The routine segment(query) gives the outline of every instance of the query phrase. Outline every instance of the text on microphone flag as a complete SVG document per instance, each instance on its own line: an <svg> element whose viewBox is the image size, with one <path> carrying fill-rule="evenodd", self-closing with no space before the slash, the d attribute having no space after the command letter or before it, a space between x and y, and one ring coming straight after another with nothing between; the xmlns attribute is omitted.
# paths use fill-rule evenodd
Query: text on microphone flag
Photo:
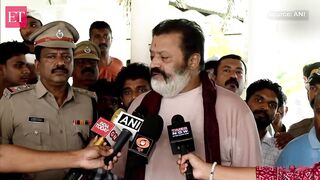
<svg viewBox="0 0 320 180"><path fill-rule="evenodd" d="M115 123L123 128L127 128L137 131L139 131L144 121L143 119L137 117L127 113L123 112L121 112L115 121Z"/></svg>
<svg viewBox="0 0 320 180"><path fill-rule="evenodd" d="M189 132L188 127L181 127L179 128L171 129L171 132L173 137L177 137L182 136L189 135Z"/></svg>
<svg viewBox="0 0 320 180"><path fill-rule="evenodd" d="M100 117L91 129L91 131L92 131L98 134L103 137L106 137L108 135L115 125L107 120L101 117Z"/></svg>

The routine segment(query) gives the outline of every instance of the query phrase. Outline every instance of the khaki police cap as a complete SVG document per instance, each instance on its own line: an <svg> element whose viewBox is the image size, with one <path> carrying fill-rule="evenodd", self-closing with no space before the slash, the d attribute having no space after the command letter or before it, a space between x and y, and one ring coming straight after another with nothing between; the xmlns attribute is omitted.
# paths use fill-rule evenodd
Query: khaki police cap
<svg viewBox="0 0 320 180"><path fill-rule="evenodd" d="M75 48L75 43L79 38L79 34L75 28L70 24L66 22L62 21L55 21L42 26L41 28L30 35L29 40L34 43L34 47L39 46L57 48Z"/></svg>
<svg viewBox="0 0 320 180"><path fill-rule="evenodd" d="M100 49L97 45L90 41L83 41L79 43L76 46L74 53L74 59L89 59L98 60L99 62L101 55Z"/></svg>

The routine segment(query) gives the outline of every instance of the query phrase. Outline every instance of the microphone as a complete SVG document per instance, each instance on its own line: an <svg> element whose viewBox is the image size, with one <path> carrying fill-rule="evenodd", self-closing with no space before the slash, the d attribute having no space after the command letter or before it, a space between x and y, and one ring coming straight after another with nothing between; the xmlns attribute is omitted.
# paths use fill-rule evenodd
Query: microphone
<svg viewBox="0 0 320 180"><path fill-rule="evenodd" d="M182 116L177 114L177 115L173 116L171 121L172 125L167 126L169 139L171 148L173 154L179 154L183 155L196 150L195 149L192 132L190 122L185 122L183 117ZM188 167L186 173L186 179L189 180L194 179L192 171L192 167L190 163L188 161Z"/></svg>
<svg viewBox="0 0 320 180"><path fill-rule="evenodd" d="M92 131L99 135L100 137L96 143L93 145L102 145L104 142L104 138L106 138L107 142L112 146L115 144L116 140L120 133L120 129L113 123L107 120L102 117L100 117L91 129L91 131Z"/></svg>
<svg viewBox="0 0 320 180"><path fill-rule="evenodd" d="M140 129L144 121L143 119L137 117L132 115L125 112L120 112L120 113L114 121L114 124L116 124L118 128L122 130L120 134L115 141L117 141L116 142L112 148L113 148L113 153L109 156L105 157L104 161L106 165L110 161L112 161L113 157L117 155L117 153L121 151L122 148L130 138L131 141L133 138Z"/></svg>
<svg viewBox="0 0 320 180"><path fill-rule="evenodd" d="M100 117L90 130L94 132L100 136L99 139L93 144L98 146L103 144L104 142L105 137L107 141L110 145L111 146L115 144L118 137L120 133L120 130L114 123L107 120L102 117ZM87 171L83 169L79 168L73 168L68 171L68 173L64 176L63 180L78 180L85 179L86 174L87 176ZM116 119L120 112L125 111L124 109L119 108L113 115L111 119L111 121Z"/></svg>
<svg viewBox="0 0 320 180"><path fill-rule="evenodd" d="M146 118L140 130L136 135L129 149L129 152L135 154L139 160L138 161L138 162L142 162L144 164L148 164L149 157L150 157L152 153L156 143L160 137L163 129L163 119L158 115L151 115Z"/></svg>
<svg viewBox="0 0 320 180"><path fill-rule="evenodd" d="M143 124L140 130L137 134L130 146L128 152L127 160L124 179L137 179L144 178L136 174L137 171L144 171L145 169L145 165L148 164L149 157L151 157L157 141L160 137L162 133L163 127L163 122L162 118L158 115L151 115L153 116L149 116L145 119Z"/></svg>
<svg viewBox="0 0 320 180"><path fill-rule="evenodd" d="M91 130L100 136L98 140L96 141L94 145L102 145L105 141L104 139L105 137L110 146L114 145L115 144L115 140L118 136L120 133L120 129L115 126L114 123L112 123L118 116L121 112L125 112L125 110L121 108L118 108L114 113L111 119L111 122L107 120L102 117L101 116L98 120L91 129Z"/></svg>
<svg viewBox="0 0 320 180"><path fill-rule="evenodd" d="M113 121L117 126L120 130L126 129L130 131L132 134L132 138L131 136L130 141L132 141L134 136L135 136L136 132L138 132L140 129L144 121L143 119L131 114L124 112L120 112L120 113L117 118Z"/></svg>
<svg viewBox="0 0 320 180"><path fill-rule="evenodd" d="M121 112L126 112L126 110L122 108L118 108L114 113L111 118L111 120L114 124L114 122L117 118Z"/></svg>

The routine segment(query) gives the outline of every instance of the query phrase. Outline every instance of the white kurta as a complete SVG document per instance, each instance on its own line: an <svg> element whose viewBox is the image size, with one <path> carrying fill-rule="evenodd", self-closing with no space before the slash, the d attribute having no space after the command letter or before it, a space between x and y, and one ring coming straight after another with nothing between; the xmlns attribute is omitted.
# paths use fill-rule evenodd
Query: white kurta
<svg viewBox="0 0 320 180"><path fill-rule="evenodd" d="M261 165L261 151L259 138L254 118L251 111L243 100L237 95L218 86L217 88L216 114L219 126L219 132L221 156L222 164L228 166L241 166L243 167ZM202 85L192 90L170 98L163 98L161 104L159 115L164 119L164 128L155 150L146 168L146 180L151 180L175 179L173 180L185 179L185 177L180 174L176 163L177 159L177 156L172 155L171 148L169 142L167 130L167 125L171 125L171 120L174 115L179 114L183 116L185 120L190 122L191 124L196 149L194 153L205 159L204 138L204 122L203 102L202 93ZM135 99L128 111L130 114L140 104L145 94L144 94Z"/></svg>

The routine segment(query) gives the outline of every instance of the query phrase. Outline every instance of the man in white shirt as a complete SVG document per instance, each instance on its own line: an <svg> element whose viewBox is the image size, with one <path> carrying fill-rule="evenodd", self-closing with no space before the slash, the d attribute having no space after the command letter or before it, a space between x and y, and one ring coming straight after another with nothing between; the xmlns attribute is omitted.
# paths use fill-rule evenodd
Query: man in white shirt
<svg viewBox="0 0 320 180"><path fill-rule="evenodd" d="M251 83L247 89L246 101L249 107L252 111L255 118L261 142L263 161L263 165L268 166L274 166L278 158L280 151L275 145L275 138L271 136L267 129L267 128L272 122L275 117L277 111L279 107L283 105L284 93L283 95L282 89L280 85L271 81L267 79L262 79Z"/></svg>
<svg viewBox="0 0 320 180"><path fill-rule="evenodd" d="M204 37L200 26L194 22L184 19L176 19L172 20L166 20L158 24L153 30L153 38L150 48L151 62L150 66L152 75L151 84L154 91L142 94L133 101L127 112L131 113L140 105L144 105L148 110L148 114L157 113L164 119L164 129L155 149L146 167L145 172L140 170L130 169L133 173L133 177L126 177L132 179L186 179L176 171L176 161L177 157L173 156L169 144L168 134L166 126L171 124L171 120L174 115L179 114L183 116L185 120L190 122L192 127L195 146L195 153L209 162L217 162L227 166L252 166L260 165L261 161L261 152L257 130L252 113L244 101L241 100L239 96L223 88L217 86L209 80L208 75L202 71L204 63Z"/></svg>

